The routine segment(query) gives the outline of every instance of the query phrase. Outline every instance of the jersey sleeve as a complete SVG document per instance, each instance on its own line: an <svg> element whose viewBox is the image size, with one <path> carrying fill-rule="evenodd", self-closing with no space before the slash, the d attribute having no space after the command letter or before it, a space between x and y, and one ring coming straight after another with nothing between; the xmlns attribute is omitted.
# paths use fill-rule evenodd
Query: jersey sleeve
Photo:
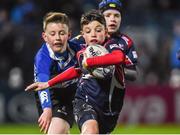
<svg viewBox="0 0 180 135"><path fill-rule="evenodd" d="M125 67L128 68L135 68L135 67L137 64L138 56L136 51L135 46L131 38L124 34L121 36L121 37L124 42L124 43L127 47L126 56L125 63Z"/></svg>
<svg viewBox="0 0 180 135"><path fill-rule="evenodd" d="M120 50L114 50L110 53L102 56L96 56L91 58L87 58L86 61L89 68L94 67L104 66L113 65L120 64L124 62L124 53Z"/></svg>
<svg viewBox="0 0 180 135"><path fill-rule="evenodd" d="M126 55L125 63L125 67L129 67L136 66L138 61L138 56L134 46L135 45L131 46L128 50L127 54Z"/></svg>
<svg viewBox="0 0 180 135"><path fill-rule="evenodd" d="M58 83L59 83L73 79L78 77L82 74L81 73L80 69L72 67L68 69L63 72L55 77L48 81L49 87L50 87Z"/></svg>
<svg viewBox="0 0 180 135"><path fill-rule="evenodd" d="M123 41L118 39L119 38L112 38L110 39L106 42L104 46L105 46L105 47L110 53L115 50L119 50L123 52L125 55L128 50L128 47Z"/></svg>
<svg viewBox="0 0 180 135"><path fill-rule="evenodd" d="M37 54L35 58L34 68L34 72L35 82L47 82L50 78L50 73L49 69L51 64L51 59L45 55ZM51 102L50 94L49 89L44 89L46 90L38 91L38 95L40 99L42 109L46 108L48 108L46 107L51 108L52 105Z"/></svg>
<svg viewBox="0 0 180 135"><path fill-rule="evenodd" d="M130 38L126 35L123 34L121 35L111 39L107 42L106 48L110 51L112 51L118 49L122 50L125 54L126 55L125 57L125 61L124 66L129 68L134 67L136 66L138 57L137 54L137 52L136 52L134 44L131 38Z"/></svg>

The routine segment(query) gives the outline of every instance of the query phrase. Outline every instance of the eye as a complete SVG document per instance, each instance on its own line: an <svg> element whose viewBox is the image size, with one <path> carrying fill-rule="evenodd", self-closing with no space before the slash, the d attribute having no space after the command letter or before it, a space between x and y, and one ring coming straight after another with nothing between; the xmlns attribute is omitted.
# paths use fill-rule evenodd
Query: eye
<svg viewBox="0 0 180 135"><path fill-rule="evenodd" d="M96 28L96 32L101 32L102 30L102 28L100 27L98 28Z"/></svg>
<svg viewBox="0 0 180 135"><path fill-rule="evenodd" d="M110 17L110 14L105 14L104 17Z"/></svg>
<svg viewBox="0 0 180 135"><path fill-rule="evenodd" d="M92 31L89 29L85 29L84 32L86 33L90 33Z"/></svg>
<svg viewBox="0 0 180 135"><path fill-rule="evenodd" d="M50 32L49 34L50 36L54 36L55 34L55 32Z"/></svg>
<svg viewBox="0 0 180 135"><path fill-rule="evenodd" d="M59 34L61 35L65 35L67 33L64 31L60 31Z"/></svg>
<svg viewBox="0 0 180 135"><path fill-rule="evenodd" d="M114 16L118 18L120 18L120 14L115 14Z"/></svg>

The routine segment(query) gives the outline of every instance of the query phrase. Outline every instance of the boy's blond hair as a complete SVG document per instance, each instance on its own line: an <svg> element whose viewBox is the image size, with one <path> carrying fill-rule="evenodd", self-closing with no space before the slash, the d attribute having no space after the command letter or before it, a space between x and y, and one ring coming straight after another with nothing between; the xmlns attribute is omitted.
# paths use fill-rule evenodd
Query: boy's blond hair
<svg viewBox="0 0 180 135"><path fill-rule="evenodd" d="M45 31L47 27L48 24L51 23L59 23L66 24L69 28L70 26L70 24L68 16L66 14L59 12L50 12L46 14L43 19L43 30Z"/></svg>

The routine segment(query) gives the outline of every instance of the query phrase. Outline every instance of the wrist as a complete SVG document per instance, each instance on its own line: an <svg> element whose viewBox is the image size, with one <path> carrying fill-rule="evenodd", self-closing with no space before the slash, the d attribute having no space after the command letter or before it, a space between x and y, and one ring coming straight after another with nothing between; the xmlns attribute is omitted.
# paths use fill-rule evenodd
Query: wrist
<svg viewBox="0 0 180 135"><path fill-rule="evenodd" d="M45 107L43 110L44 113L45 111L48 112L52 111L51 107Z"/></svg>
<svg viewBox="0 0 180 135"><path fill-rule="evenodd" d="M51 80L49 80L46 85L47 89L48 88L52 86L51 84Z"/></svg>

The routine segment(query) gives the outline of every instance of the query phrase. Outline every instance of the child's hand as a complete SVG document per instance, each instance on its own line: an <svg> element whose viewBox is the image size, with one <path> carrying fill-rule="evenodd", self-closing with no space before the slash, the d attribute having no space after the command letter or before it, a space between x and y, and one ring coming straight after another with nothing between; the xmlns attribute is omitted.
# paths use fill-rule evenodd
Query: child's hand
<svg viewBox="0 0 180 135"><path fill-rule="evenodd" d="M47 108L43 109L43 112L39 118L38 121L40 129L40 131L44 133L45 134L47 134L48 130L49 127L51 122L52 116L52 109L50 108Z"/></svg>
<svg viewBox="0 0 180 135"><path fill-rule="evenodd" d="M48 82L36 82L26 87L25 91L37 91L45 89L47 89L49 86Z"/></svg>
<svg viewBox="0 0 180 135"><path fill-rule="evenodd" d="M87 60L87 54L85 53L83 53L83 58L82 65L84 69L87 69L88 67L86 60Z"/></svg>

